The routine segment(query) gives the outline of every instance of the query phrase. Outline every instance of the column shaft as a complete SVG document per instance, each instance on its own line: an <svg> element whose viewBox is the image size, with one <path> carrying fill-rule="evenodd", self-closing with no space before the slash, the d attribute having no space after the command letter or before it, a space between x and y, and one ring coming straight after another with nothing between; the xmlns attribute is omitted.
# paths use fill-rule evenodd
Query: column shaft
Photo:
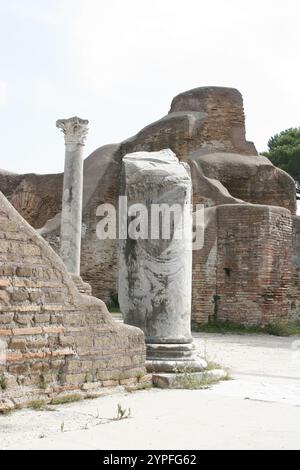
<svg viewBox="0 0 300 470"><path fill-rule="evenodd" d="M65 136L65 161L63 191L61 226L61 238L60 251L61 257L70 273L79 276L80 272L81 240L82 214L83 176L83 147L87 132L87 127L88 121L77 118L69 118L71 119L57 121L57 127L62 129Z"/></svg>

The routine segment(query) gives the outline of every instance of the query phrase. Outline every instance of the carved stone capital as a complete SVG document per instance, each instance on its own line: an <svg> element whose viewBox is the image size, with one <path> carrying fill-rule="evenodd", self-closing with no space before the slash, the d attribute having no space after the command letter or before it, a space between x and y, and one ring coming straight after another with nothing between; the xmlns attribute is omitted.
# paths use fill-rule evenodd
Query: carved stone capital
<svg viewBox="0 0 300 470"><path fill-rule="evenodd" d="M56 122L56 127L60 129L64 134L65 140L65 144L68 145L68 144L83 145L85 144L86 137L88 133L88 127L89 121L80 118L76 116L68 119L61 119Z"/></svg>

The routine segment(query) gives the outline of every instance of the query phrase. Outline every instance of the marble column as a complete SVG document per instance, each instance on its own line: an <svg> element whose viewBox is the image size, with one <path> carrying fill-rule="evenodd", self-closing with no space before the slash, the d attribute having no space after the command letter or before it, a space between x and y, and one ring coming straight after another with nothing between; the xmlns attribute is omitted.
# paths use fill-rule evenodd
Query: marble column
<svg viewBox="0 0 300 470"><path fill-rule="evenodd" d="M192 259L192 212L191 207L192 183L188 165L179 162L172 150L164 150L159 152L139 152L126 155L123 159L120 194L127 197L128 212L120 213L120 222L123 227L127 225L129 236L119 241L119 302L125 323L141 328L144 332L147 346L147 367L149 371L162 372L174 372L182 367L196 372L206 367L206 362L195 356L191 332ZM148 217L140 217L140 236L130 237L130 227L134 219L132 209L137 208L136 204L142 204L147 207ZM172 207L178 213L179 208L182 217L170 216ZM157 220L158 209L161 214Z"/></svg>
<svg viewBox="0 0 300 470"><path fill-rule="evenodd" d="M83 149L88 131L88 120L84 120L77 117L71 117L73 118L57 120L56 124L57 128L61 129L64 134L65 142L65 162L62 205L61 228L60 253L61 257L67 268L68 272L76 276L80 275L81 236L82 216L83 175Z"/></svg>

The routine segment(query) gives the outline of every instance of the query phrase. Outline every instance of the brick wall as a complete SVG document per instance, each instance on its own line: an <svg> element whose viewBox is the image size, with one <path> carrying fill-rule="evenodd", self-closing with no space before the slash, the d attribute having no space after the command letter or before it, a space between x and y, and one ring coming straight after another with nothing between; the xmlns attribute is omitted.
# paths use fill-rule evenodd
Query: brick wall
<svg viewBox="0 0 300 470"><path fill-rule="evenodd" d="M190 111L204 113L205 118L197 136L197 142L191 142L189 149L191 151L201 147L204 143L207 147L210 143L214 146L216 142L222 143L223 149L229 152L233 152L251 155L257 154L254 144L246 141L245 119L242 94L237 90L231 88L215 87L201 87L181 93L173 99L171 106L170 113L177 113Z"/></svg>
<svg viewBox="0 0 300 470"><path fill-rule="evenodd" d="M109 384L116 384L129 378L136 378L144 375L145 348L143 333L138 329L126 326L113 321L102 301L93 297L80 295L60 259L42 238L29 226L0 193L0 335L1 345L5 343L7 350L6 363L0 365L0 374L4 376L9 388L5 391L0 389L0 406L15 406L20 402L42 394L47 397L65 390L79 389L89 383L97 383L100 387Z"/></svg>
<svg viewBox="0 0 300 470"><path fill-rule="evenodd" d="M292 225L290 212L283 208L267 206L234 204L219 206L215 209L215 215L213 219L210 208L206 216L208 227L208 239L203 250L194 255L194 270L198 268L197 277L198 287L193 292L193 316L195 321L201 323L206 321L210 318L216 318L246 324L264 324L287 321L290 316L290 305L289 292L291 285L292 261ZM204 288L201 290L201 277Z"/></svg>

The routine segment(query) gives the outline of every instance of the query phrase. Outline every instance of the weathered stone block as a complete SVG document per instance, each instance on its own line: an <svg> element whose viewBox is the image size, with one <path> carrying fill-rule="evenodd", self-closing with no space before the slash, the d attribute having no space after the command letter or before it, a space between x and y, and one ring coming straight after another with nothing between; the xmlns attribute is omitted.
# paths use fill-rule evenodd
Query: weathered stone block
<svg viewBox="0 0 300 470"><path fill-rule="evenodd" d="M34 327L30 328L23 328L13 329L12 331L13 336L34 335L42 334L43 332L42 328L37 327Z"/></svg>
<svg viewBox="0 0 300 470"><path fill-rule="evenodd" d="M33 319L33 314L25 313L16 313L14 317L14 321L18 324L22 325L31 326Z"/></svg>
<svg viewBox="0 0 300 470"><path fill-rule="evenodd" d="M66 368L67 372L71 374L74 373L78 373L82 371L82 361L80 360L69 360L67 363Z"/></svg>
<svg viewBox="0 0 300 470"><path fill-rule="evenodd" d="M65 331L65 328L62 326L47 326L43 327L43 332L50 335L50 334L54 334L56 335Z"/></svg>
<svg viewBox="0 0 300 470"><path fill-rule="evenodd" d="M45 297L45 301L51 304L51 303L58 304L63 304L64 302L65 297L65 293L54 289L50 291L44 293Z"/></svg>
<svg viewBox="0 0 300 470"><path fill-rule="evenodd" d="M16 275L20 277L31 277L32 275L32 269L31 267L21 266L22 267L17 267L16 271Z"/></svg>
<svg viewBox="0 0 300 470"><path fill-rule="evenodd" d="M49 324L50 322L50 314L40 313L39 313L35 315L34 318L35 323L40 324L38 323ZM43 330L46 332L48 332L45 329Z"/></svg>
<svg viewBox="0 0 300 470"><path fill-rule="evenodd" d="M9 348L13 350L14 349L25 350L27 344L25 339L16 338L12 338L9 344Z"/></svg>
<svg viewBox="0 0 300 470"><path fill-rule="evenodd" d="M139 380L135 377L131 378L125 379L121 379L120 381L120 385L128 386L133 385L135 385L138 381Z"/></svg>
<svg viewBox="0 0 300 470"><path fill-rule="evenodd" d="M60 369L65 366L65 361L60 359L61 360L51 360L50 363L51 368L55 370Z"/></svg>
<svg viewBox="0 0 300 470"><path fill-rule="evenodd" d="M10 365L8 368L8 369L11 374L20 375L25 375L29 374L29 365L25 363L24 364L20 364Z"/></svg>
<svg viewBox="0 0 300 470"><path fill-rule="evenodd" d="M101 388L103 386L101 382L90 382L88 383L84 383L81 388L83 389L81 390L90 391L95 390Z"/></svg>
<svg viewBox="0 0 300 470"><path fill-rule="evenodd" d="M6 291L0 290L0 303L2 303L8 305L10 302L10 294Z"/></svg>
<svg viewBox="0 0 300 470"><path fill-rule="evenodd" d="M31 370L35 372L40 372L47 373L49 371L50 367L50 365L48 363L44 362L37 362L33 364L32 363Z"/></svg>
<svg viewBox="0 0 300 470"><path fill-rule="evenodd" d="M44 348L48 346L48 339L41 335L37 335L35 336L31 336L26 338L28 348L31 349L40 349Z"/></svg>
<svg viewBox="0 0 300 470"><path fill-rule="evenodd" d="M23 289L16 289L18 290L14 290L11 295L11 300L14 302L23 302L27 300L28 300L29 296L29 292L27 290Z"/></svg>
<svg viewBox="0 0 300 470"><path fill-rule="evenodd" d="M115 387L115 386L119 385L119 381L115 380L105 380L107 381L102 381L102 386L105 387Z"/></svg>
<svg viewBox="0 0 300 470"><path fill-rule="evenodd" d="M73 336L68 336L60 335L59 338L59 342L62 347L73 347L75 343L74 338Z"/></svg>
<svg viewBox="0 0 300 470"><path fill-rule="evenodd" d="M86 374L84 373L80 373L82 374L68 374L64 375L64 381L66 384L70 384L79 385L84 383L86 378Z"/></svg>
<svg viewBox="0 0 300 470"><path fill-rule="evenodd" d="M3 276L14 276L16 272L16 267L15 267L12 265L7 265L5 266L0 266L0 275Z"/></svg>
<svg viewBox="0 0 300 470"><path fill-rule="evenodd" d="M41 248L36 245L25 244L21 246L20 245L20 250L23 255L28 256L40 256L41 254Z"/></svg>
<svg viewBox="0 0 300 470"><path fill-rule="evenodd" d="M140 377L139 378L139 383L144 384L142 383L147 383L152 384L152 374L147 374Z"/></svg>
<svg viewBox="0 0 300 470"><path fill-rule="evenodd" d="M5 279L0 279L0 289L5 289L11 285L10 281Z"/></svg>
<svg viewBox="0 0 300 470"><path fill-rule="evenodd" d="M0 336L2 337L7 336L11 336L12 334L12 330L10 329L0 329Z"/></svg>
<svg viewBox="0 0 300 470"><path fill-rule="evenodd" d="M31 302L36 303L41 303L43 299L43 297L40 291L32 291L34 292L29 292L29 297Z"/></svg>
<svg viewBox="0 0 300 470"><path fill-rule="evenodd" d="M73 337L75 345L79 348L84 349L89 349L93 347L93 338L89 336L75 336Z"/></svg>
<svg viewBox="0 0 300 470"><path fill-rule="evenodd" d="M3 324L8 324L12 323L14 315L13 312L9 312L11 313L1 313L0 316L0 325Z"/></svg>

